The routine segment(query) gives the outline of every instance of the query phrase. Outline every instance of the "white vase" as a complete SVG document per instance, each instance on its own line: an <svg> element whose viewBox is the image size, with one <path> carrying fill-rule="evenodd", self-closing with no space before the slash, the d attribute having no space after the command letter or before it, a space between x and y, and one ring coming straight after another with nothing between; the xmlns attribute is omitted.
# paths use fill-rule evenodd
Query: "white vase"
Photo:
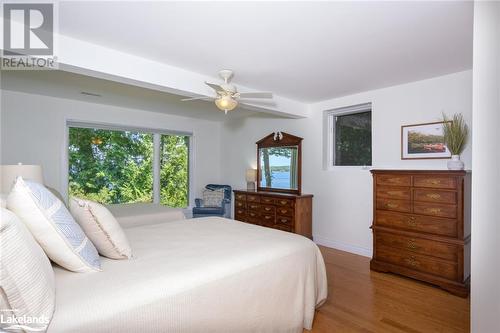
<svg viewBox="0 0 500 333"><path fill-rule="evenodd" d="M447 162L447 166L449 170L463 170L464 168L464 163L460 160L460 156L458 155L452 155L450 160Z"/></svg>

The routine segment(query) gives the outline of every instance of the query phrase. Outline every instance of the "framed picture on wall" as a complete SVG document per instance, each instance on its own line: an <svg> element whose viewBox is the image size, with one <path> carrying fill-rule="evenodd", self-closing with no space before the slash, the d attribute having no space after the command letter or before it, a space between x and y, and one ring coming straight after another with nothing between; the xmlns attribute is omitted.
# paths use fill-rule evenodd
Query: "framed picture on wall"
<svg viewBox="0 0 500 333"><path fill-rule="evenodd" d="M432 122L434 123L429 123L410 125L405 125L401 127L401 160L414 159L446 159L451 157L451 154L444 141L443 128L444 122Z"/></svg>

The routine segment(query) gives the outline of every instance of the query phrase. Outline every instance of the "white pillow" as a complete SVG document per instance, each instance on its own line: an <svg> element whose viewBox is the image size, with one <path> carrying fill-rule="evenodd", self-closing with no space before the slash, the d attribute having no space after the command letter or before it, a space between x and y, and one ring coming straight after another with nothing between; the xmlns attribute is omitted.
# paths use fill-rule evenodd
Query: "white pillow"
<svg viewBox="0 0 500 333"><path fill-rule="evenodd" d="M49 190L42 185L28 180L25 181L19 176L7 199L7 207L17 215L26 225L51 260L63 267L74 272L83 272L100 271L100 265L99 256L96 249L61 201L54 196Z"/></svg>
<svg viewBox="0 0 500 333"><path fill-rule="evenodd" d="M32 328L40 328L36 331L45 330L53 314L55 305L55 292L54 273L49 260L24 224L19 220L15 214L4 208L0 208L0 251L1 255L0 268L0 301L2 320L0 324L0 328L6 329L10 326L17 325L25 325ZM40 325L25 322L31 319L36 319Z"/></svg>
<svg viewBox="0 0 500 333"><path fill-rule="evenodd" d="M95 202L78 198L71 198L69 204L70 212L96 247L100 254L112 259L126 259L131 258L131 248L125 234L116 219L107 208L100 204Z"/></svg>

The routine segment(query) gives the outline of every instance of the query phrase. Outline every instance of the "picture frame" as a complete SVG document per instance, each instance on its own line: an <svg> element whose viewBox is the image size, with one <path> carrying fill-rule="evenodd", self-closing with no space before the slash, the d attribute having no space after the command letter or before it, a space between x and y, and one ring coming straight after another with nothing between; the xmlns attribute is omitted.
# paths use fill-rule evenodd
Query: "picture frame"
<svg viewBox="0 0 500 333"><path fill-rule="evenodd" d="M451 153L445 145L443 131L443 125L445 122L441 121L439 122L435 122L407 125L401 126L401 160L427 159L447 159L451 158Z"/></svg>

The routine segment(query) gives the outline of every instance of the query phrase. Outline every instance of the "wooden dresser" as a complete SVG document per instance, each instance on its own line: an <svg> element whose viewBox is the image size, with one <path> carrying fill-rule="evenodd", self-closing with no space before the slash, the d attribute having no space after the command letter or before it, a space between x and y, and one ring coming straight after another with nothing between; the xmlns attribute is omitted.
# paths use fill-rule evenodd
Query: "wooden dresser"
<svg viewBox="0 0 500 333"><path fill-rule="evenodd" d="M377 271L396 273L437 285L454 294L464 297L468 296L470 268L470 193L471 173L463 171L428 171L406 170L372 170L373 177L374 217L372 228L373 232L373 257L370 268Z"/></svg>
<svg viewBox="0 0 500 333"><path fill-rule="evenodd" d="M282 230L299 234L312 239L312 199L313 195L306 194L302 195L288 194L273 192L266 192L239 190L235 190L235 219L241 221Z"/></svg>

